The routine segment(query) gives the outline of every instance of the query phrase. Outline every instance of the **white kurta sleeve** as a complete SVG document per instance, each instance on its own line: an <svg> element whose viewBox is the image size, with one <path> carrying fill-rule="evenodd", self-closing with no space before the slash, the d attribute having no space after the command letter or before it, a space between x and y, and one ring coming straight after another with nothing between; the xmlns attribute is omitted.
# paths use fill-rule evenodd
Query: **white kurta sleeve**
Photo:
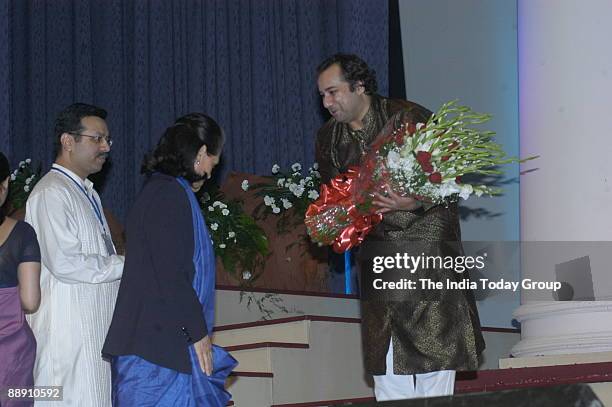
<svg viewBox="0 0 612 407"><path fill-rule="evenodd" d="M102 231L101 226L78 218L79 213L74 207L78 202L70 202L70 195L59 188L44 188L29 196L26 206L26 221L35 228L39 241L43 263L55 278L65 283L71 284L80 283L105 283L121 279L124 261L124 257L117 255L108 255L99 252L91 253L84 249L84 239L89 238L84 228L98 228L89 234L100 240Z"/></svg>

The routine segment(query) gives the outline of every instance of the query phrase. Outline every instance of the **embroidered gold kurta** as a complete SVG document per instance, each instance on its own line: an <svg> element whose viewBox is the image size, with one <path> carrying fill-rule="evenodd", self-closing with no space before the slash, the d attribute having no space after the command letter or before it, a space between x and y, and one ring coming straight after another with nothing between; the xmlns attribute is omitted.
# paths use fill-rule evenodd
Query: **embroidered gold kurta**
<svg viewBox="0 0 612 407"><path fill-rule="evenodd" d="M376 375L384 375L386 370L385 358L391 338L393 338L393 370L395 374L411 374L442 370L473 370L478 367L479 357L484 347L476 305L471 291L452 289L371 290L373 278L382 278L392 281L405 276L419 284L418 278L426 278L435 282L458 281L468 278L467 273L460 274L440 268L419 269L413 274L394 270L374 275L371 265L372 256L392 256L397 253L413 256L462 256L460 228L457 205L448 205L427 205L414 212L398 211L385 214L383 220L370 234L358 250L357 259L360 269L363 352L366 372ZM416 103L389 99L373 95L371 106L364 119L364 129L352 130L347 124L331 119L319 130L316 142L316 156L324 183L353 165L358 165L363 155L380 132L399 127L402 122L425 123L432 113Z"/></svg>

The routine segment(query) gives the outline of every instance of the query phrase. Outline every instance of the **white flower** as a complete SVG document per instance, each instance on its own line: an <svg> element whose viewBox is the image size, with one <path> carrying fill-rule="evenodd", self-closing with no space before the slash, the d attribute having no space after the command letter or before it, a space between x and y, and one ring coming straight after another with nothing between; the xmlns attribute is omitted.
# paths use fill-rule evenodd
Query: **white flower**
<svg viewBox="0 0 612 407"><path fill-rule="evenodd" d="M475 191L475 195L478 197L481 197L483 193L483 191L479 189Z"/></svg>
<svg viewBox="0 0 612 407"><path fill-rule="evenodd" d="M24 191L27 192L29 192L30 188L28 185L25 185L24 187Z"/></svg>
<svg viewBox="0 0 612 407"><path fill-rule="evenodd" d="M216 231L218 229L219 225L216 223L212 223L214 224L211 224L210 228L214 231Z"/></svg>
<svg viewBox="0 0 612 407"><path fill-rule="evenodd" d="M315 162L312 167L314 171L315 170L318 170L319 166L317 162Z"/></svg>
<svg viewBox="0 0 612 407"><path fill-rule="evenodd" d="M430 140L418 146L416 150L418 151L422 151L429 152L430 149L434 142L434 140Z"/></svg>
<svg viewBox="0 0 612 407"><path fill-rule="evenodd" d="M15 174L11 174L10 178L11 176L11 181L15 181L16 177L16 175Z"/></svg>
<svg viewBox="0 0 612 407"><path fill-rule="evenodd" d="M227 247L226 246L224 243L220 243L222 244L219 244L219 248L223 249Z"/></svg>
<svg viewBox="0 0 612 407"><path fill-rule="evenodd" d="M388 168L392 170L396 170L400 168L401 164L401 158L399 153L395 150L390 150L387 156L387 164Z"/></svg>
<svg viewBox="0 0 612 407"><path fill-rule="evenodd" d="M20 161L19 166L19 168L21 168L25 166L25 162L24 161Z"/></svg>
<svg viewBox="0 0 612 407"><path fill-rule="evenodd" d="M219 201L214 201L216 202L213 202L212 206L214 207L218 207L216 206L222 207L223 203Z"/></svg>
<svg viewBox="0 0 612 407"><path fill-rule="evenodd" d="M288 200L284 198L281 199L284 208L287 209L291 208L293 206L291 202Z"/></svg>
<svg viewBox="0 0 612 407"><path fill-rule="evenodd" d="M272 209L273 213L277 214L280 213L280 208L276 206L272 206Z"/></svg>
<svg viewBox="0 0 612 407"><path fill-rule="evenodd" d="M416 125L416 129L419 130L425 126L425 124L423 123L417 123Z"/></svg>
<svg viewBox="0 0 612 407"><path fill-rule="evenodd" d="M30 164L31 163L31 159L29 158L28 157L25 161L25 163Z"/></svg>
<svg viewBox="0 0 612 407"><path fill-rule="evenodd" d="M28 186L31 182L31 178L27 178L25 181L25 182Z"/></svg>
<svg viewBox="0 0 612 407"><path fill-rule="evenodd" d="M289 186L289 190L297 197L300 198L302 195L304 191L304 187L300 185L296 184L292 184Z"/></svg>
<svg viewBox="0 0 612 407"><path fill-rule="evenodd" d="M224 208L223 210L222 208L222 215L225 216L229 215L230 211L229 210Z"/></svg>
<svg viewBox="0 0 612 407"><path fill-rule="evenodd" d="M292 171L296 172L300 171L302 167L301 168L301 164L296 162L297 163L294 163L291 167Z"/></svg>
<svg viewBox="0 0 612 407"><path fill-rule="evenodd" d="M275 201L275 199L274 198L267 195L265 196L264 197L264 204L267 206L273 206Z"/></svg>
<svg viewBox="0 0 612 407"><path fill-rule="evenodd" d="M459 195L462 199L467 200L472 193L474 192L473 189L472 185L468 184L462 184L460 188L460 192Z"/></svg>
<svg viewBox="0 0 612 407"><path fill-rule="evenodd" d="M317 178L321 178L321 176L319 172L315 170L315 171L312 172L312 175Z"/></svg>
<svg viewBox="0 0 612 407"><path fill-rule="evenodd" d="M236 232L230 231L228 234L228 238L234 238L236 234L234 233Z"/></svg>
<svg viewBox="0 0 612 407"><path fill-rule="evenodd" d="M214 211L214 207L212 206L208 206L208 210L210 211Z"/></svg>
<svg viewBox="0 0 612 407"><path fill-rule="evenodd" d="M250 271L243 271L242 276L242 277L244 280L248 280L250 279L252 275Z"/></svg>
<svg viewBox="0 0 612 407"><path fill-rule="evenodd" d="M279 178L277 181L277 186L279 187L283 187L285 182L285 178Z"/></svg>
<svg viewBox="0 0 612 407"><path fill-rule="evenodd" d="M280 168L280 166L276 164L274 164L272 168L272 172L273 174L277 174L279 172Z"/></svg>
<svg viewBox="0 0 612 407"><path fill-rule="evenodd" d="M247 191L249 188L249 184L248 180L243 180L241 186L241 188L245 191Z"/></svg>
<svg viewBox="0 0 612 407"><path fill-rule="evenodd" d="M411 154L401 160L401 168L404 178L410 178L413 176L415 163L416 165L417 163L415 157Z"/></svg>
<svg viewBox="0 0 612 407"><path fill-rule="evenodd" d="M439 193L438 193L440 197L444 198L453 194L455 194L461 192L461 188L456 184L455 180L449 180L445 181L440 185L439 189Z"/></svg>
<svg viewBox="0 0 612 407"><path fill-rule="evenodd" d="M308 193L308 198L312 200L314 200L318 199L319 195L319 193L315 190L310 190Z"/></svg>

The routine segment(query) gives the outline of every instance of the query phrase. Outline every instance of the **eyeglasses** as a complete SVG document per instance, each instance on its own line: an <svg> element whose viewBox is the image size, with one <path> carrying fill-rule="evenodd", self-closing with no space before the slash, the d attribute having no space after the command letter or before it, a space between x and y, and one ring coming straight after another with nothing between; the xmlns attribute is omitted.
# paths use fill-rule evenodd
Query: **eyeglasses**
<svg viewBox="0 0 612 407"><path fill-rule="evenodd" d="M74 136L81 136L90 138L97 144L101 144L102 140L104 140L108 145L110 148L113 144L113 141L110 135L109 136L99 135L101 134L91 135L84 134L77 132L66 132Z"/></svg>

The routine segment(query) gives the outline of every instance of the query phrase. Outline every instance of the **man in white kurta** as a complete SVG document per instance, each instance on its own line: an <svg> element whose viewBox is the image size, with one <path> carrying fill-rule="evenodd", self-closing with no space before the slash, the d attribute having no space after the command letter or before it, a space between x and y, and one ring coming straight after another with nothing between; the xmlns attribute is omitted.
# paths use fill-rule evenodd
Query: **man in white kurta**
<svg viewBox="0 0 612 407"><path fill-rule="evenodd" d="M56 120L56 135L59 143L56 161L51 169L37 184L28 199L26 207L26 219L36 230L41 249L41 304L39 310L28 318L38 343L34 377L36 386L63 386L63 403L36 401L36 406L111 407L111 387L110 364L101 358L101 349L112 315L125 258L116 254L99 197L87 176L100 170L106 159L111 143L105 121L106 112L93 106L77 103L65 109Z"/></svg>

